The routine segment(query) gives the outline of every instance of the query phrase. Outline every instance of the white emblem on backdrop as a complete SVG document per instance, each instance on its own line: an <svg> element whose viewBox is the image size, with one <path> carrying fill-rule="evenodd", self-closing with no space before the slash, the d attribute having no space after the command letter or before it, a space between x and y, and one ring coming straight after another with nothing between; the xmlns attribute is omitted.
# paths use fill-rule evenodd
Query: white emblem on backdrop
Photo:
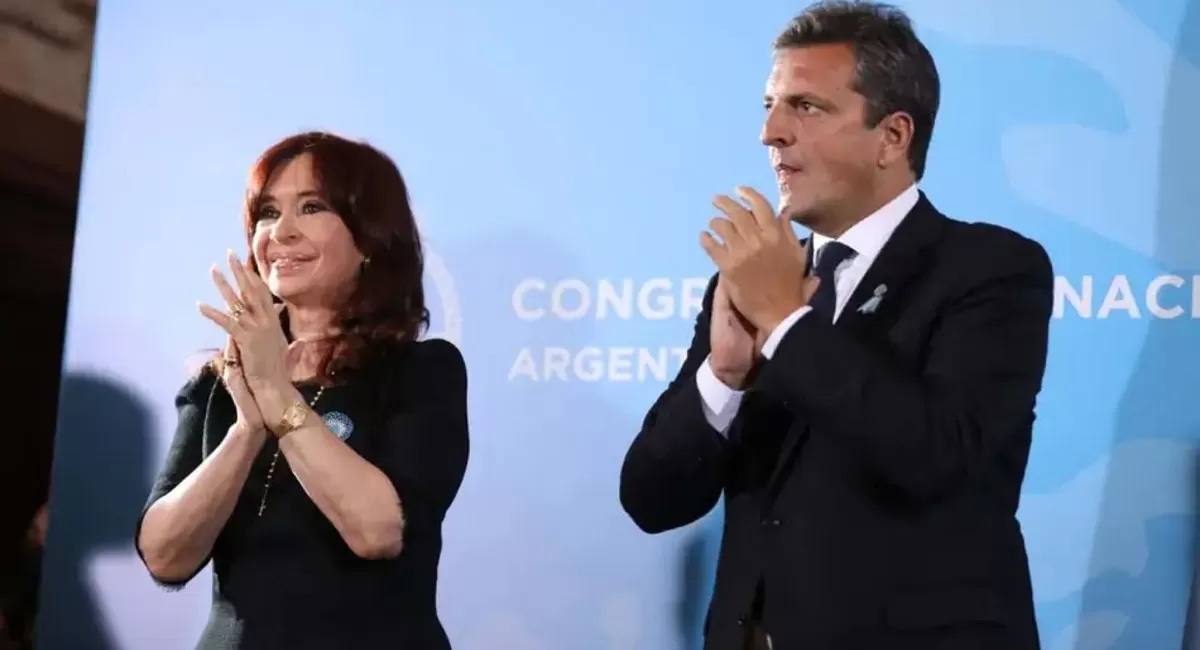
<svg viewBox="0 0 1200 650"><path fill-rule="evenodd" d="M424 247L425 277L427 282L432 284L433 291L437 294L436 304L430 304L431 311L440 310L440 319L431 316L431 328L424 338L443 338L461 347L462 333L462 317L459 298L454 281L442 257L426 243ZM423 238L425 233L419 211L414 208L414 214ZM440 324L440 329L432 329L435 324Z"/></svg>
<svg viewBox="0 0 1200 650"><path fill-rule="evenodd" d="M462 328L462 319L459 299L452 276L442 258L426 244L425 249L425 270L426 278L432 285L437 295L437 305L431 305L431 309L440 309L440 320L431 317L432 324L441 324L440 330L431 329L424 338L442 338L461 346Z"/></svg>

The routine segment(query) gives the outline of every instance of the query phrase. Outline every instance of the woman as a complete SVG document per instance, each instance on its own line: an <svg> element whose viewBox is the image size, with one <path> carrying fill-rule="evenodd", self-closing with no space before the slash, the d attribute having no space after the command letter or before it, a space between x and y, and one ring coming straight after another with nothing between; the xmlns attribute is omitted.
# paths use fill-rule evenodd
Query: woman
<svg viewBox="0 0 1200 650"><path fill-rule="evenodd" d="M422 291L422 249L403 180L393 161L372 147L317 132L285 139L267 151L254 167L245 207L245 227L252 254L245 263L229 252L230 281L215 265L211 274L226 304L221 308L201 304L200 312L229 335L224 353L181 390L176 399L179 416L177 433L137 531L137 549L153 578L166 586L183 586L211 559L215 575L211 615L198 649L443 649L451 647L436 614L435 597L442 521L462 482L468 455L465 365L457 348L443 340L416 341L429 319Z"/></svg>

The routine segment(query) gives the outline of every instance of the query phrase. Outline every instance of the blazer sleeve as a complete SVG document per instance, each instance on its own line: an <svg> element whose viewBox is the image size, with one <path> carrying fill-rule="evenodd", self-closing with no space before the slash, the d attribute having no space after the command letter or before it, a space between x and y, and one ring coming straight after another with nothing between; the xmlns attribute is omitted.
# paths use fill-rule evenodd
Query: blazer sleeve
<svg viewBox="0 0 1200 650"><path fill-rule="evenodd" d="M145 566L145 558L140 545L140 534L146 513L153 504L170 492L192 473L203 461L204 426L207 410L207 404L216 378L206 370L183 386L176 396L175 401L178 416L176 430L163 464L154 482L149 496L136 525L134 533L134 544L139 557ZM181 580L164 581L151 574L152 579L161 586L173 589L183 587L204 567L207 561L199 565L191 575Z"/></svg>
<svg viewBox="0 0 1200 650"><path fill-rule="evenodd" d="M620 501L625 511L642 530L649 533L663 532L689 524L701 518L715 506L724 488L726 477L726 440L705 418L695 374L709 354L710 315L717 278L714 274L706 290L695 326L692 340L681 370L652 406L625 456L620 475Z"/></svg>
<svg viewBox="0 0 1200 650"><path fill-rule="evenodd" d="M848 438L870 467L890 483L918 500L937 498L994 461L1021 436L1029 436L1045 367L1053 299L1053 270L1047 254L1039 244L1014 233L990 229L965 248L978 253L964 270L965 288L950 296L933 325L925 357L917 369L902 367L820 319L802 318L788 332L758 379L758 387L807 414L817 427Z"/></svg>
<svg viewBox="0 0 1200 650"><path fill-rule="evenodd" d="M439 525L455 498L465 475L469 453L467 398L467 372L463 356L454 344L440 339L431 339L412 344L408 353L401 356L391 370L392 378L384 397L384 426L374 461L377 467L389 477L398 493L409 525Z"/></svg>

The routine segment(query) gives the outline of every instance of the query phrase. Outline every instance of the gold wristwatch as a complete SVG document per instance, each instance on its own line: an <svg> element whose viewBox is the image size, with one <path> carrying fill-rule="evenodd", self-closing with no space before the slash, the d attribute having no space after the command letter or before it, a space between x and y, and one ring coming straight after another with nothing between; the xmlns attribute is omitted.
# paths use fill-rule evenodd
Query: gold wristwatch
<svg viewBox="0 0 1200 650"><path fill-rule="evenodd" d="M303 426L308 416L309 408L307 404L303 401L298 400L288 407L283 413L278 424L272 428L272 432L278 440L289 433Z"/></svg>

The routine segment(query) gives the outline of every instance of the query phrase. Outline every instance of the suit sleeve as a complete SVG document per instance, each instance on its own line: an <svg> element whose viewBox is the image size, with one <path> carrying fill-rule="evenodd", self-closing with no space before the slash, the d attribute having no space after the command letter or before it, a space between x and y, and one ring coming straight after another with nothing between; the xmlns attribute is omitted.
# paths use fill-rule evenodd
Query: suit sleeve
<svg viewBox="0 0 1200 650"><path fill-rule="evenodd" d="M152 505L170 492L199 467L204 458L203 445L205 420L208 400L215 378L206 370L198 377L187 383L176 395L175 404L178 416L176 430L164 462L156 478L147 501L137 522L133 539L139 557L145 565L145 558L139 542L141 529L147 512ZM161 586L171 589L182 588L207 564L207 560L196 567L192 575L181 580L164 581L151 574L152 579Z"/></svg>
<svg viewBox="0 0 1200 650"><path fill-rule="evenodd" d="M907 368L866 347L821 319L802 318L788 331L760 376L757 387L807 414L819 427L847 437L871 468L888 481L918 500L936 498L993 461L998 453L1029 432L1045 367L1053 296L1053 270L1045 250L1035 242L1007 233L984 242L970 272L974 277L936 319L921 368Z"/></svg>
<svg viewBox="0 0 1200 650"><path fill-rule="evenodd" d="M469 453L467 398L467 371L462 354L454 344L438 338L413 344L410 354L402 356L400 367L391 369L398 381L392 381L386 398L393 404L384 404L386 422L373 462L392 482L400 499L409 526L439 526L457 495L465 474Z"/></svg>
<svg viewBox="0 0 1200 650"><path fill-rule="evenodd" d="M620 498L623 508L641 529L650 533L662 532L692 523L710 511L719 499L725 484L726 470L725 439L706 419L696 378L697 371L709 354L709 321L716 281L715 275L707 287L689 349L680 372L656 401L645 418L641 429L626 454L620 476Z"/></svg>

